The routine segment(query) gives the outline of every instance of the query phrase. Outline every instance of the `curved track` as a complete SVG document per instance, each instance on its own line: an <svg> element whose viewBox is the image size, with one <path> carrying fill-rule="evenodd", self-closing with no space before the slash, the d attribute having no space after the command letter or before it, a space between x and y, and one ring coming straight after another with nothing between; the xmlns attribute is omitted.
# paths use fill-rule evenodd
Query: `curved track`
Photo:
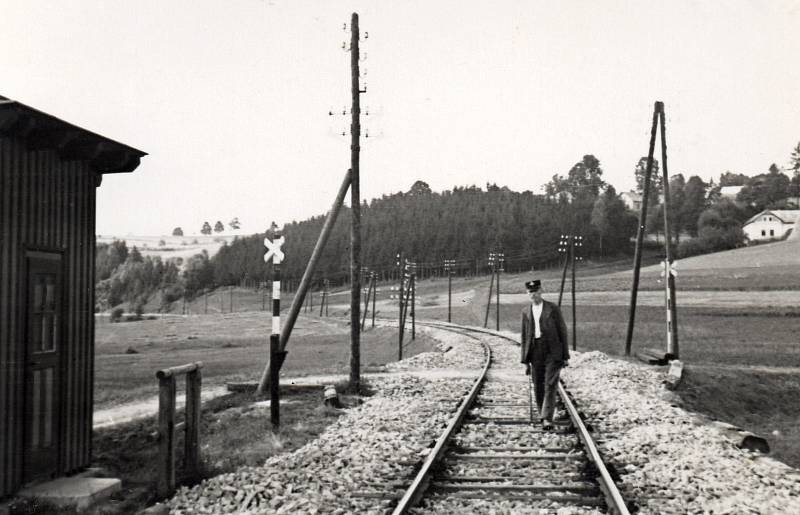
<svg viewBox="0 0 800 515"><path fill-rule="evenodd" d="M563 386L559 384L559 406L569 418L548 431L531 422L539 418L531 404L530 380L520 372L517 347L509 348L507 341L516 341L493 331L444 323L420 321L416 323L455 332L482 342L486 357L482 372L426 458L413 481L396 505L393 513L448 513L505 511L547 509L571 507L570 513L629 513L593 442L590 434Z"/></svg>

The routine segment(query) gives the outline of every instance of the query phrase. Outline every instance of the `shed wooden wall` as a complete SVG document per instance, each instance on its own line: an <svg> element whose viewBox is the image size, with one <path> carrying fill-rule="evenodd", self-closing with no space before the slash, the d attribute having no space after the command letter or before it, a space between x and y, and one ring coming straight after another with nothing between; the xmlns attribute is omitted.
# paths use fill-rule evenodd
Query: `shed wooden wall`
<svg viewBox="0 0 800 515"><path fill-rule="evenodd" d="M0 498L19 489L22 478L22 464L24 400L24 366L23 329L25 321L23 273L26 249L55 250L63 252L64 319L61 346L62 358L60 444L59 471L64 474L88 465L91 454L94 348L94 289L95 175L86 161L62 161L53 150L30 151L20 139L0 135Z"/></svg>

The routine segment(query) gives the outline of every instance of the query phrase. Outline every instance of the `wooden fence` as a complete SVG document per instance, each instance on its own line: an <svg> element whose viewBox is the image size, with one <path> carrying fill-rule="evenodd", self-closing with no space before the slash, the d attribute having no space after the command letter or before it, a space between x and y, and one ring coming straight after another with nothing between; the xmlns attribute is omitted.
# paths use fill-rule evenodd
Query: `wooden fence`
<svg viewBox="0 0 800 515"><path fill-rule="evenodd" d="M202 361L160 370L155 374L159 381L159 402L158 425L159 457L157 493L160 499L171 495L175 492L175 440L177 431L185 429L185 465L187 475L198 475L200 463L199 446L199 436L201 405L201 375ZM176 404L176 376L186 374L186 400L184 421L176 424L175 420Z"/></svg>

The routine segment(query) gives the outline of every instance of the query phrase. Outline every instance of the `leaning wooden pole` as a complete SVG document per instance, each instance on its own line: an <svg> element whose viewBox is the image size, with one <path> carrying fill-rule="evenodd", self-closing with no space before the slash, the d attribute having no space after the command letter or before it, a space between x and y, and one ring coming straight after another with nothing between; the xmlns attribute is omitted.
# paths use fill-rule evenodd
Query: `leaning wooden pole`
<svg viewBox="0 0 800 515"><path fill-rule="evenodd" d="M336 198L327 217L304 273L297 291L291 305L285 324L281 329L279 345L280 351L284 351L303 303L305 294L311 283L317 265L334 226L345 197L351 183L351 172L348 170L341 185ZM270 364L268 363L263 372L257 390L257 395L263 395L269 383L270 377Z"/></svg>
<svg viewBox="0 0 800 515"><path fill-rule="evenodd" d="M652 120L651 137L650 141L645 175L643 189L641 209L638 226L634 260L634 272L631 290L631 298L625 348L625 354L629 356L631 351L631 346L634 326L638 287L641 263L643 241L646 222L648 199L648 195L653 165L653 159L658 118L659 113L664 105L660 102L656 101Z"/></svg>
<svg viewBox="0 0 800 515"><path fill-rule="evenodd" d="M486 328L488 327L488 318L490 310L492 294L494 285L495 273L494 267L492 267L491 274L491 281L490 281L488 297L484 323L483 327Z"/></svg>
<svg viewBox="0 0 800 515"><path fill-rule="evenodd" d="M560 287L558 301L558 306L561 307L565 283L567 272L570 262L570 258L565 247L561 246L566 244L563 235L559 246L559 252L563 251L565 255L564 263L563 267ZM568 237L570 238L573 236L569 235Z"/></svg>
<svg viewBox="0 0 800 515"><path fill-rule="evenodd" d="M667 284L667 354L675 359L679 359L679 349L677 325L676 292L674 272L672 272L673 258L671 247L671 230L669 213L670 209L670 198L667 159L667 151L665 131L665 115L663 103L659 113L661 137L664 202L665 248L665 257L666 261L665 280Z"/></svg>
<svg viewBox="0 0 800 515"><path fill-rule="evenodd" d="M351 80L352 102L351 114L352 118L351 127L351 168L352 172L351 189L351 261L350 274L351 278L350 331L351 335L350 374L349 383L350 389L356 392L360 390L360 333L361 245L360 188L359 170L360 134L360 99L359 70L359 37L358 14L353 12L351 22Z"/></svg>

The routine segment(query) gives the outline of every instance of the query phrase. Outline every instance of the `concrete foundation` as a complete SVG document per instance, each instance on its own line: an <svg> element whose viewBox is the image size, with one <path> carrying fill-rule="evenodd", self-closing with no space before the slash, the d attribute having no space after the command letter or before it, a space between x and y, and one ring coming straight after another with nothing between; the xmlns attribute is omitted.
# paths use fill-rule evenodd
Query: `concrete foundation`
<svg viewBox="0 0 800 515"><path fill-rule="evenodd" d="M113 478L74 477L66 477L35 485L27 488L17 493L17 497L36 499L46 502L58 507L71 507L79 511L85 510L96 503L105 499L121 489L121 480Z"/></svg>

